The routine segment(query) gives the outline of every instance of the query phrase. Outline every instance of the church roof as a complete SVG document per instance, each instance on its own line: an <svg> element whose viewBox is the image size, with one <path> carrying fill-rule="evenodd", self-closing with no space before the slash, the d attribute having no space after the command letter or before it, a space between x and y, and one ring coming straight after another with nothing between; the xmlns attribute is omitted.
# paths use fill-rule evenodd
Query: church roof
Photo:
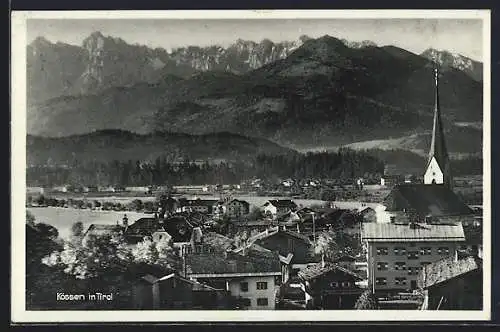
<svg viewBox="0 0 500 332"><path fill-rule="evenodd" d="M385 202L388 211L400 211L404 209L411 209L422 215L428 215L437 217L442 216L447 216L468 215L474 213L453 191L446 186L434 184L401 184L394 187L390 194L386 197Z"/></svg>

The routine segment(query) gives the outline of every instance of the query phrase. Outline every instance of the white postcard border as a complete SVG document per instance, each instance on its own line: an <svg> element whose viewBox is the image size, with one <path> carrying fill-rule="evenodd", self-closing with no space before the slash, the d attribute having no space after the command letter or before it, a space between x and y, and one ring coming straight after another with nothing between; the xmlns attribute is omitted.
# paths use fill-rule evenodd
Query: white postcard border
<svg viewBox="0 0 500 332"><path fill-rule="evenodd" d="M445 320L466 321L491 320L491 226L490 121L491 75L490 71L491 27L490 10L264 10L188 11L176 10L174 11L38 11L12 12L11 31L11 157L11 239L11 321L15 323L107 322L195 322L238 321L242 322L261 321L439 321ZM26 22L28 18L47 19L79 18L122 19L287 19L378 18L415 18L430 19L434 18L479 19L483 20L483 112L484 116L483 131L483 199L484 223L483 232L484 250L483 285L483 311L423 311L393 310L361 311L357 310L325 311L126 311L119 310L113 311L25 311L25 203L26 179Z"/></svg>

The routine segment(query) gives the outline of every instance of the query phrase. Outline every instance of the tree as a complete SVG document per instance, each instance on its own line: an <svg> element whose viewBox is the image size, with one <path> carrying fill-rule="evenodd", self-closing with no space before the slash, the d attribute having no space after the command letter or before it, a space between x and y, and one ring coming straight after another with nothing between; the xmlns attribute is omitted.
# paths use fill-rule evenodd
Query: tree
<svg viewBox="0 0 500 332"><path fill-rule="evenodd" d="M35 218L34 216L30 211L26 210L26 223L29 224L34 225L35 223Z"/></svg>
<svg viewBox="0 0 500 332"><path fill-rule="evenodd" d="M374 294L369 290L364 291L357 300L355 304L355 309L360 310L375 310L379 309L379 305L378 300Z"/></svg>
<svg viewBox="0 0 500 332"><path fill-rule="evenodd" d="M143 209L144 207L142 200L138 199L134 199L130 204L130 209L135 211L139 211Z"/></svg>
<svg viewBox="0 0 500 332"><path fill-rule="evenodd" d="M130 251L126 246L120 233L113 233L111 234L97 235L91 234L87 236L85 241L74 241L65 243L62 251L55 251L43 258L43 263L49 266L57 266L62 267L65 273L73 276L78 279L88 279L99 278L119 273L123 271L130 257Z"/></svg>
<svg viewBox="0 0 500 332"><path fill-rule="evenodd" d="M257 207L253 207L248 216L249 219L252 220L257 220L264 219L264 212L260 209Z"/></svg>
<svg viewBox="0 0 500 332"><path fill-rule="evenodd" d="M45 196L44 195L40 195L35 201L39 206L42 206L46 204Z"/></svg>
<svg viewBox="0 0 500 332"><path fill-rule="evenodd" d="M313 248L315 255L321 255L324 259L329 261L333 261L337 258L342 254L341 246L337 242L335 233L330 231L326 231L320 233L317 238L315 245Z"/></svg>
<svg viewBox="0 0 500 332"><path fill-rule="evenodd" d="M35 225L41 235L48 238L52 240L56 240L58 238L59 234L58 229L53 226L43 223L36 223Z"/></svg>
<svg viewBox="0 0 500 332"><path fill-rule="evenodd" d="M80 221L78 221L74 223L71 228L71 235L75 237L82 237L83 235L84 230L84 226L82 222Z"/></svg>
<svg viewBox="0 0 500 332"><path fill-rule="evenodd" d="M155 242L150 237L146 237L134 247L131 252L134 263L160 266L166 268L177 269L178 259L175 249L173 248L171 240L166 239Z"/></svg>

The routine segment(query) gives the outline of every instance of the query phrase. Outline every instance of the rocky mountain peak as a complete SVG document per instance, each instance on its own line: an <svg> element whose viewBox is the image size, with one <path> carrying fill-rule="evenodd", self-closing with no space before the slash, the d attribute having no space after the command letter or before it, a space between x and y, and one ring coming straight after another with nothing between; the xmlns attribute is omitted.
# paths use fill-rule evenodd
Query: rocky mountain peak
<svg viewBox="0 0 500 332"><path fill-rule="evenodd" d="M476 80L482 80L482 64L460 54L453 53L445 50L438 50L434 48L429 48L420 54L420 55L432 61L437 62L440 66L445 67L449 67L457 69L464 72Z"/></svg>

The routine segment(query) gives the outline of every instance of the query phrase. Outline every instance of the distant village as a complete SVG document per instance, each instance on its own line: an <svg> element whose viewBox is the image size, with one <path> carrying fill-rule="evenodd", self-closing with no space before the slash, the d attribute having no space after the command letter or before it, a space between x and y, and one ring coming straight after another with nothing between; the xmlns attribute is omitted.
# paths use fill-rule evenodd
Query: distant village
<svg viewBox="0 0 500 332"><path fill-rule="evenodd" d="M66 186L51 189L33 188L27 206L51 206L123 211L123 218L114 224L95 223L80 231L78 246L84 246L104 236L121 238L120 248L138 257L138 251L157 247L167 242L171 252L166 265L157 264L127 273L127 283L114 291L123 295L123 309L142 309L323 310L362 309L458 310L481 310L483 301L482 274L483 241L482 236L482 208L469 205L453 191L457 182L452 175L439 106L438 81L436 72L436 97L432 139L427 166L422 175L410 170L399 172L389 167L378 183L365 183L364 178L353 179L351 184L328 183L325 179L282 179L272 185L256 178L231 186L120 187ZM128 204L71 198L67 193L121 193L126 191L142 193ZM302 196L293 197L293 187L300 187L303 191L323 189L322 203L301 205ZM36 223L26 223L26 241L32 245L44 240ZM263 188L270 198L257 205L242 198L242 193L256 192ZM142 211L150 216L134 220L128 219L127 211ZM53 243L61 251L68 251L67 244ZM59 255L54 259L53 267L62 262ZM370 196L359 196L370 188ZM120 255L113 250L107 256ZM155 196L155 200L139 198Z"/></svg>

